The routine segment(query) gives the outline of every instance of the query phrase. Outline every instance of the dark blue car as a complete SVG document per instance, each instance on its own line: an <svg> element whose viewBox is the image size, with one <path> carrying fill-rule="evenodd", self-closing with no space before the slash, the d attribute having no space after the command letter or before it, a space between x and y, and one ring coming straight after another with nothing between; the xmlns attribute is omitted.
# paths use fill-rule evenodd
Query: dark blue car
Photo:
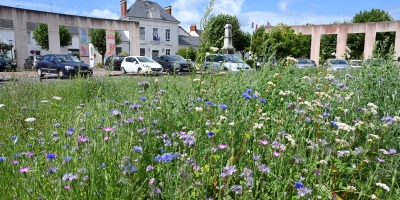
<svg viewBox="0 0 400 200"><path fill-rule="evenodd" d="M47 74L57 74L59 78L75 76L75 75L80 74L84 76L89 76L93 74L93 70L91 69L89 65L84 63L78 59L70 55L56 54L46 54L37 64L37 73L39 77L42 77Z"/></svg>

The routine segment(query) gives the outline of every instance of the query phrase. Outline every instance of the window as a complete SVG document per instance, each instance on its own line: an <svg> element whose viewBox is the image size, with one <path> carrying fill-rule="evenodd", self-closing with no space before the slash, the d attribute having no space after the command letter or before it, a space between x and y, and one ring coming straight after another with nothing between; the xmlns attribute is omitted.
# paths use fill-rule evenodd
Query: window
<svg viewBox="0 0 400 200"><path fill-rule="evenodd" d="M153 28L153 41L157 41L159 39L158 32L158 28Z"/></svg>
<svg viewBox="0 0 400 200"><path fill-rule="evenodd" d="M122 51L122 47L116 47L116 54L119 55Z"/></svg>
<svg viewBox="0 0 400 200"><path fill-rule="evenodd" d="M145 48L140 48L140 56L145 56Z"/></svg>
<svg viewBox="0 0 400 200"><path fill-rule="evenodd" d="M166 55L170 55L170 49L166 49L166 51L165 49Z"/></svg>
<svg viewBox="0 0 400 200"><path fill-rule="evenodd" d="M145 27L140 27L140 40L145 40Z"/></svg>
<svg viewBox="0 0 400 200"><path fill-rule="evenodd" d="M27 37L28 41L27 39L29 45L30 43L31 45L31 39L30 32L27 33Z"/></svg>
<svg viewBox="0 0 400 200"><path fill-rule="evenodd" d="M166 29L165 34L165 41L170 41L170 29ZM169 55L169 54L168 53L168 55Z"/></svg>
<svg viewBox="0 0 400 200"><path fill-rule="evenodd" d="M40 53L40 49L39 52L37 49L35 52L35 55L40 55L41 51Z"/></svg>

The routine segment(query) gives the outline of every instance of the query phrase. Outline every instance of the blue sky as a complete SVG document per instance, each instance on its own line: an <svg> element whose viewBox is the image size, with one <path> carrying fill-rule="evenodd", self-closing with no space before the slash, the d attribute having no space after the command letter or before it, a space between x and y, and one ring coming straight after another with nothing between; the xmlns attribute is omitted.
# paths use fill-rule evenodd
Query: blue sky
<svg viewBox="0 0 400 200"><path fill-rule="evenodd" d="M328 24L337 21L350 20L353 16L361 11L376 8L387 11L396 20L400 20L400 5L398 0L313 0L215 0L215 4L213 10L214 14L227 13L237 16L240 20L242 29L246 31L251 31L251 23L260 24L264 24L268 21L273 25L282 22L289 25L302 25L307 23L318 24ZM115 19L119 18L120 14L120 0L16 0L0 0L0 5L24 8L34 10L51 11L59 13ZM172 5L172 15L182 23L179 25L188 30L191 24L195 24L199 27L200 20L203 16L206 7L209 3L209 0L156 0L156 2L163 7ZM128 0L128 8L132 3L136 0ZM50 1L52 5L50 8Z"/></svg>

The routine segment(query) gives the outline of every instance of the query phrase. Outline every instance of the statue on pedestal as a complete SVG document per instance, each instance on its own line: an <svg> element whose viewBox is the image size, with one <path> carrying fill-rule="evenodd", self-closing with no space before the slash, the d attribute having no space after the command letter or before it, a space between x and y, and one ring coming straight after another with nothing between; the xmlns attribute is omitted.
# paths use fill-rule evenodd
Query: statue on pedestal
<svg viewBox="0 0 400 200"><path fill-rule="evenodd" d="M234 52L234 47L232 45L232 26L229 19L227 19L226 24L224 27L225 28L224 45L222 48L223 52L223 54L233 54Z"/></svg>

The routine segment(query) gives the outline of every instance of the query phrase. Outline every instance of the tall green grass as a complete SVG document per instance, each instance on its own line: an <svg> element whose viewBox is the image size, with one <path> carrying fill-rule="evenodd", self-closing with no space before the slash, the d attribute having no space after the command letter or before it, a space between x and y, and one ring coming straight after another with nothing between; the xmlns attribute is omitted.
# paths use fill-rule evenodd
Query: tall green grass
<svg viewBox="0 0 400 200"><path fill-rule="evenodd" d="M399 104L399 69L389 64L378 68L366 68L362 70L345 72L330 72L322 69L298 70L288 67L264 68L260 71L254 71L224 75L210 74L183 76L144 77L129 76L116 78L107 77L47 82L10 82L1 87L0 114L0 193L4 199L206 199L333 199L370 199L374 197L381 199L400 199L398 174L399 164L399 119L394 116L400 116ZM24 167L31 167L25 172L19 172ZM390 190L385 190L380 183L385 184ZM35 118L33 122L24 121L29 118Z"/></svg>

